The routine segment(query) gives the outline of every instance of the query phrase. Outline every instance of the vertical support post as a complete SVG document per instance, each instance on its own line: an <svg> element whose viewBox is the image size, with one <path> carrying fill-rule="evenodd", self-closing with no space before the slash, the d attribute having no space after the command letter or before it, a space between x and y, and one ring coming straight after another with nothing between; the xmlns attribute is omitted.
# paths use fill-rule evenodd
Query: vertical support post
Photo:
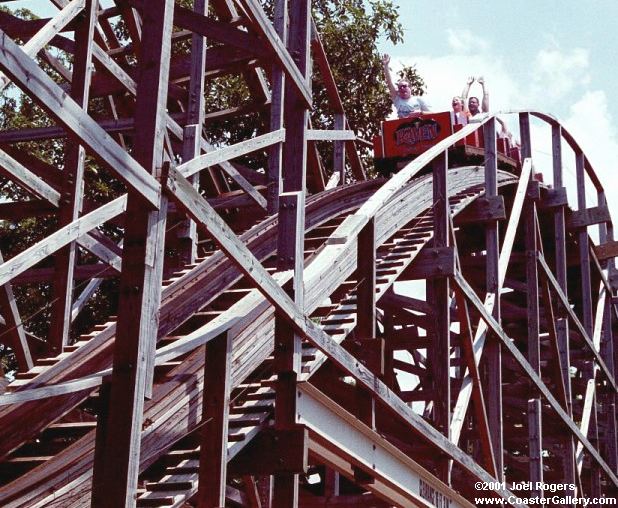
<svg viewBox="0 0 618 508"><path fill-rule="evenodd" d="M275 427L279 430L291 429L296 423L296 383L301 371L302 345L301 340L280 316L275 317L275 364L277 376L275 407ZM282 193L279 200L278 256L277 265L279 270L294 268L293 287L290 292L296 303L302 307L304 299L303 282L304 209L299 206L304 202L302 192ZM272 504L274 508L298 505L298 473L281 473L274 476Z"/></svg>
<svg viewBox="0 0 618 508"><path fill-rule="evenodd" d="M77 252L76 242L72 242L58 251L54 257L53 298L54 303L52 307L49 340L53 354L59 354L68 342L71 320L71 311L74 286L73 276ZM98 0L87 0L84 10L84 16L76 18L78 24L75 34L76 47L71 84L71 96L83 110L88 110L89 92L92 70L91 62L94 30L97 23ZM65 226L78 218L81 211L83 198L85 153L84 148L71 140L67 140L64 169L60 192L61 192L58 227Z"/></svg>
<svg viewBox="0 0 618 508"><path fill-rule="evenodd" d="M267 169L267 211L269 215L276 213L279 208L279 196L282 186L282 144L278 143L269 148L269 153ZM272 68L271 79L271 108L270 127L271 131L280 130L283 126L284 96L285 76L283 70L275 63ZM287 41L287 31L288 15L287 0L276 0L274 8L274 28L285 45Z"/></svg>
<svg viewBox="0 0 618 508"><path fill-rule="evenodd" d="M580 262L581 292L581 308L582 322L585 330L589 337L592 337L594 325L593 320L592 291L589 244L587 228L583 227L578 234L578 242ZM579 149L575 154L577 197L578 210L584 210L586 206L585 181L585 155ZM601 488L600 483L600 470L594 463L591 467L591 496L600 497ZM585 380L595 380L595 364L591 361L584 364L583 373ZM596 393L592 404L591 429L593 436L597 431L597 414Z"/></svg>
<svg viewBox="0 0 618 508"><path fill-rule="evenodd" d="M372 217L359 234L357 242L357 262L358 280L359 282L357 292L357 333L361 339L373 339L376 335L376 255L375 230L375 222Z"/></svg>
<svg viewBox="0 0 618 508"><path fill-rule="evenodd" d="M109 429L109 416L107 411L110 399L111 386L110 377L105 377L99 389L99 411L97 417L95 440L95 451L93 471L93 488L92 492L93 506L95 499L104 499L105 495L104 485L103 481L99 481L105 475L103 457Z"/></svg>
<svg viewBox="0 0 618 508"><path fill-rule="evenodd" d="M178 261L179 265L194 263L197 255L197 228L195 222L189 218L185 218L177 230L178 246ZM185 126L183 132L182 160L185 161L191 160L200 154L201 128L201 124L197 123L193 123ZM195 188L199 188L200 175L196 174L189 177L189 179Z"/></svg>
<svg viewBox="0 0 618 508"><path fill-rule="evenodd" d="M433 384L433 418L435 427L450 440L451 404L450 365L450 326L449 281L448 277L438 277L427 281L428 299L433 309L433 339L428 352ZM449 246L449 218L450 212L448 199L447 180L448 155L446 151L434 159L433 166L433 201L434 229L433 248L441 248ZM445 460L440 464L438 474L441 480L450 485L450 477L451 461Z"/></svg>
<svg viewBox="0 0 618 508"><path fill-rule="evenodd" d="M296 424L296 383L301 371L302 345L301 340L282 317L276 315L275 324L275 364L277 375L275 406L275 429L282 430L293 428ZM304 201L302 192L282 193L279 200L278 261L277 265L279 270L294 268L292 295L299 306L303 307L303 278L304 210L300 205ZM298 474L283 472L275 475L274 484L273 507L282 508L298 505Z"/></svg>
<svg viewBox="0 0 618 508"><path fill-rule="evenodd" d="M605 432L603 437L606 463L614 470L618 470L618 433L616 417L616 394L611 390L601 396L601 403L602 413L600 417L605 428ZM616 367L614 359L614 347L612 329L613 325L612 298L611 291L605 301L604 318L600 353L612 376L616 379ZM599 228L599 238L601 244L613 240L613 228L608 227L608 223L600 223ZM598 191L598 206L604 206L608 205L604 191ZM610 276L613 271L613 260L609 260L607 266L607 272Z"/></svg>
<svg viewBox="0 0 618 508"><path fill-rule="evenodd" d="M198 508L225 508L229 408L231 387L232 338L227 331L206 344L205 355L201 440L197 504Z"/></svg>
<svg viewBox="0 0 618 508"><path fill-rule="evenodd" d="M103 473L94 479L92 506L97 507L134 506L138 478L144 398L151 390L160 303L167 202L162 196L159 210L151 211L136 193L129 193L126 216L133 218L126 224L119 292L119 312L113 362L112 381L109 408L109 431L105 441L105 449L96 451L100 463L94 467ZM162 168L165 129L172 24L174 0L153 0L143 12L143 36L140 57L140 79L138 83L135 112L134 158L151 174L158 177Z"/></svg>
<svg viewBox="0 0 618 508"><path fill-rule="evenodd" d="M357 292L357 320L356 333L362 355L361 361L376 375L382 376L384 372L383 351L381 340L376 338L376 256L375 223L373 217L360 232L357 241L357 270L359 282ZM356 399L359 419L371 428L375 428L375 402L369 393L361 387L356 388ZM360 474L360 470L354 474Z"/></svg>
<svg viewBox="0 0 618 508"><path fill-rule="evenodd" d="M340 176L339 181L339 185L345 185L345 141L335 141L334 144L333 171L338 172ZM334 120L334 130L344 130L346 121L345 114L336 112Z"/></svg>
<svg viewBox="0 0 618 508"><path fill-rule="evenodd" d="M527 299L527 331L528 361L537 375L541 376L540 349L539 285L537 258L539 248L537 244L536 225L537 220L536 207L534 201L530 200L525 204L525 231ZM531 393L528 402L528 448L530 479L533 486L530 493L536 497L543 497L543 490L536 488L537 482L543 483L542 432L542 422L541 401L538 393Z"/></svg>
<svg viewBox="0 0 618 508"><path fill-rule="evenodd" d="M587 227L579 231L578 236L581 278L581 293L582 305L581 309L582 317L582 322L587 334L592 338L594 324L593 323L592 293L591 282L590 259ZM579 151L575 154L577 185L577 194L578 210L584 210L586 207L585 182L585 157L583 152Z"/></svg>
<svg viewBox="0 0 618 508"><path fill-rule="evenodd" d="M193 32L191 46L191 61L188 104L187 109L187 122L183 134L182 160L187 162L200 154L200 145L204 114L204 94L206 51L206 38ZM179 241L179 264L194 264L197 253L197 231L195 222L190 219L185 219L178 230L177 234ZM208 15L208 0L194 0L194 13L204 16ZM198 189L200 176L197 174L190 176L190 180Z"/></svg>
<svg viewBox="0 0 618 508"><path fill-rule="evenodd" d="M560 206L554 212L555 271L557 280L564 294L568 296L567 275L566 234L565 223L565 206ZM561 362L563 380L568 405L567 410L569 415L572 415L572 398L570 372L570 351L569 342L568 319L564 317L559 317L556 321L556 331ZM563 181L561 127L557 124L552 126L552 159L554 188L562 188L564 185ZM562 459L563 469L563 476L567 484L576 484L575 467L575 447L572 435L566 435L563 440L563 455ZM568 491L571 496L575 496L575 489Z"/></svg>
<svg viewBox="0 0 618 508"><path fill-rule="evenodd" d="M308 110L290 81L285 79L284 94L284 122L286 130L286 139L282 151L283 180L282 185L284 192L280 197L279 209L278 268L294 268L294 301L300 308L304 308L303 279L304 251L304 221L307 157L306 128L308 120ZM278 375L275 411L275 425L277 429L285 429L295 424L296 382L301 366L301 340L279 316L275 319L275 359ZM310 39L310 0L290 0L287 47L302 75L310 83L309 47ZM298 504L298 473L275 474L273 508L296 508Z"/></svg>
<svg viewBox="0 0 618 508"><path fill-rule="evenodd" d="M487 408L489 425L493 448L498 480L502 481L504 477L503 469L502 381L501 358L501 345L488 331L488 341L486 346L487 388ZM500 324L500 299L499 276L499 230L497 221L491 221L486 226L486 248L487 254L486 293L494 295L495 301L493 316ZM487 197L497 196L497 167L495 122L493 118L484 124L485 170L485 188ZM522 135L522 145L524 144Z"/></svg>

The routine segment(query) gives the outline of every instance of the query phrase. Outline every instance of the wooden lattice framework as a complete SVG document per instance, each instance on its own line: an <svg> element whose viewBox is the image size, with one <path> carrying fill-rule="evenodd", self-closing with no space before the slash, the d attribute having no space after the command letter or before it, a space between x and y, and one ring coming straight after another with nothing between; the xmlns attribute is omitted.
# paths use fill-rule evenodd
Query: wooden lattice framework
<svg viewBox="0 0 618 508"><path fill-rule="evenodd" d="M320 38L311 21L310 0L276 0L272 24L258 0L195 0L192 11L169 0L117 0L113 8L100 9L96 0L51 0L59 10L52 20L23 21L3 13L0 17L0 65L3 88L11 81L46 110L54 126L0 132L0 172L32 197L20 203L0 203L0 219L56 215L57 232L0 264L2 339L16 354L21 372L0 399L1 506L281 506L471 506L476 495L509 498L512 482L534 482L520 497L548 495L535 482L574 484L561 494L595 497L617 495L616 368L615 241L602 186L578 144L554 118L537 112L518 112L523 164L498 170L493 116L463 129L404 167L388 181L367 179ZM53 288L50 331L44 349L32 347L33 338L24 330L12 288L31 280L47 280ZM69 345L71 324L104 277L118 277L118 314ZM208 140L208 120L262 111L268 120L255 137L231 146L215 147ZM224 111L204 111L205 80L229 73L244 77L254 102ZM85 153L126 185L126 194L95 208L83 197ZM540 183L532 164L531 116L550 126L553 140L553 186ZM309 124L311 59L316 62L331 101L336 131L313 130ZM485 140L483 165L449 168L449 148L477 130ZM49 166L23 149L19 142L67 137L62 170ZM577 204L570 210L561 163L564 147L575 157ZM267 166L259 173L232 161L249 152L268 152ZM419 280L426 290L424 299L395 291L394 282ZM323 169L315 141L333 141L333 168ZM110 220L122 227L122 243L113 242L98 228ZM118 41L109 22L121 15L130 39ZM74 55L70 69L52 55L53 46ZM103 99L105 113L94 117L87 107L93 98ZM174 44L190 40L190 57L173 54ZM592 242L587 230L598 224L600 243ZM95 264L80 262L84 250L99 258ZM93 278L81 292L75 291L76 280ZM492 485L486 492L473 489L478 481ZM594 206L586 202L591 191L597 194Z"/></svg>

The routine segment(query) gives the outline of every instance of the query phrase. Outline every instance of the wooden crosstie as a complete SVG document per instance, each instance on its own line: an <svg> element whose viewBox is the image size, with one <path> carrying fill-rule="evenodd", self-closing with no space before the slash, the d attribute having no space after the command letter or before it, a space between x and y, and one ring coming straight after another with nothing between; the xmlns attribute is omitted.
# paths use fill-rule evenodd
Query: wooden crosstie
<svg viewBox="0 0 618 508"><path fill-rule="evenodd" d="M43 239L0 261L1 343L14 352L19 371L0 397L0 506L197 506L201 507L474 506L476 497L494 496L514 505L512 484L531 483L518 497L553 496L542 484L568 484L563 496L618 496L616 293L615 257L618 251L602 184L575 139L552 116L534 111L504 112L518 117L522 162L498 166L494 115L463 128L404 165L390 179L372 178L359 153L359 140L348 121L308 0L274 0L273 23L259 0L195 0L190 8L170 0L123 0L103 9L96 0L51 0L57 11L51 19L27 20L0 13L0 88L13 84L42 108L49 121L45 126L0 131L0 172L28 198L0 204L0 219L17 222L30 217L54 216L56 226ZM52 290L47 337L34 337L14 289L32 283L46 283ZM209 79L234 75L246 83L252 101L223 111L205 111L204 95ZM115 280L116 311L73 341L75 321L105 280ZM209 122L257 113L254 137L224 147L209 138ZM312 105L311 62L315 62L333 111L333 130L314 129L308 117ZM552 131L552 165L541 177L532 153L531 120ZM481 165L449 162L450 149L476 132L484 139ZM87 163L106 173L118 192L102 202L91 199ZM65 148L59 168L29 152L25 144L51 140ZM576 203L568 202L562 158L574 157ZM315 144L333 142L332 168L325 165ZM239 162L248 154L259 154L265 163L257 171ZM127 35L119 38L112 25L121 18ZM56 49L72 57L65 61L56 57ZM475 491L477 481L490 487Z"/></svg>

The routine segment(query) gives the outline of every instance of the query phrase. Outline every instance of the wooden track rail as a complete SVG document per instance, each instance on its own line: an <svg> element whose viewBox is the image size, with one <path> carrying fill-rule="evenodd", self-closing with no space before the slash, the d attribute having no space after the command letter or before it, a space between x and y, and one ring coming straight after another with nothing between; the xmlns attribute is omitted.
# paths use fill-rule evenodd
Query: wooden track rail
<svg viewBox="0 0 618 508"><path fill-rule="evenodd" d="M0 12L0 88L12 83L42 108L44 125L0 131L0 174L30 198L0 204L0 220L55 218L40 240L0 259L0 342L14 353L17 372L0 397L0 505L5 507L156 506L242 507L389 506L475 506L475 497L492 496L514 506L526 506L515 499L553 495L543 484L565 484L564 497L618 497L617 361L616 240L602 184L576 140L554 117L537 111L507 111L518 120L522 163L497 158L494 114L461 129L408 163L388 180L369 178L324 49L308 0L274 0L274 23L259 0L196 0L188 7L169 0L119 0L104 9L97 0L51 0L58 12L50 19L25 20ZM34 338L19 288L37 281L52 289L48 335ZM206 111L204 97L215 78L232 76L245 84L249 101L221 111ZM312 58L331 102L333 130L314 129L310 122ZM231 145L212 142L211 120L248 118L255 124L254 135ZM117 308L80 334L75 320L101 288L110 286ZM474 134L483 138L482 163L458 165L449 160L449 149ZM535 160L532 121L552 130L552 161L548 169ZM64 148L59 168L24 147L45 140ZM574 157L576 203L568 203L563 157ZM332 142L333 167L325 167L315 142ZM102 198L91 183L102 173L114 191ZM490 490L474 490L475 482L486 482ZM122 18L123 34L112 24Z"/></svg>

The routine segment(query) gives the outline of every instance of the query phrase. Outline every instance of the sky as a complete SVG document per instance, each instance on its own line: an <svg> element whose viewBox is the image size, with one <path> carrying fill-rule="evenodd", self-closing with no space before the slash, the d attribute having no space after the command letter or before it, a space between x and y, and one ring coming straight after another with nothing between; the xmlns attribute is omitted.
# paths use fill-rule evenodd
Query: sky
<svg viewBox="0 0 618 508"><path fill-rule="evenodd" d="M484 76L489 93L491 112L529 108L551 114L559 119L580 144L605 187L613 217L618 217L618 180L615 175L618 158L618 103L611 98L618 95L618 73L614 64L618 42L616 27L618 4L615 0L545 0L529 1L433 0L430 5L419 0L393 0L399 6L400 20L404 28L404 43L393 46L391 42L381 41L379 51L392 55L391 66L396 71L402 64L415 65L426 83L426 94L434 111L448 110L452 96L460 95L468 76ZM544 173L545 180L551 182L549 128L543 127L540 121L533 120L533 161L536 169ZM565 150L563 156L568 187L574 188L574 155ZM589 205L596 205L596 194L587 188L587 198ZM512 130L516 130L517 116L504 117ZM470 95L482 96L480 86L474 82ZM569 192L570 203L575 204L575 192Z"/></svg>

